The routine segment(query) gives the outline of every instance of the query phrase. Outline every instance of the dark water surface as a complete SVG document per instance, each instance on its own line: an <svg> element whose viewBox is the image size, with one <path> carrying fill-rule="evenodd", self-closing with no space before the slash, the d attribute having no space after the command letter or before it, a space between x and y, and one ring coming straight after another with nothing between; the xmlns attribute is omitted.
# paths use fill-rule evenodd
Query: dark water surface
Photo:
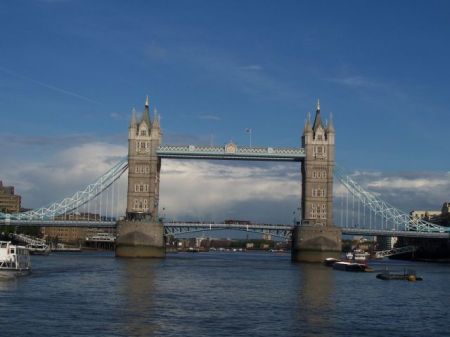
<svg viewBox="0 0 450 337"><path fill-rule="evenodd" d="M33 274L11 281L0 280L0 336L247 336L450 336L450 264L443 264L384 261L371 264L376 269L384 269L387 264L391 270L401 271L405 268L414 268L425 280L421 282L383 281L375 278L375 273L352 273L336 271L319 264L291 264L289 254L255 253L187 253L171 254L164 260L117 259L110 253L55 254L48 256L32 256Z"/></svg>

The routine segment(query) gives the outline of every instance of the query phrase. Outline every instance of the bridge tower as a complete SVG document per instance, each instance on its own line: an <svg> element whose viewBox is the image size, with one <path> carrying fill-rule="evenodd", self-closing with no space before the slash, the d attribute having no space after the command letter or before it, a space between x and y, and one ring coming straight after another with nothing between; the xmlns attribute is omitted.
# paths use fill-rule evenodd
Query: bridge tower
<svg viewBox="0 0 450 337"><path fill-rule="evenodd" d="M126 218L118 223L118 233L116 245L116 256L125 257L165 257L165 249L163 224L158 219L159 186L161 161L157 154L157 149L161 143L162 135L159 116L155 108L153 122L150 118L150 103L147 95L144 111L139 123L136 118L136 113L133 109L129 130L128 143L128 178L127 201Z"/></svg>
<svg viewBox="0 0 450 337"><path fill-rule="evenodd" d="M304 128L302 142L305 152L305 158L302 164L302 223L295 227L292 236L292 261L320 262L329 257L339 258L341 251L341 230L333 225L333 172L335 164L335 131L331 115L328 125L323 124L320 111L320 102L318 101L313 125L311 125L309 113Z"/></svg>

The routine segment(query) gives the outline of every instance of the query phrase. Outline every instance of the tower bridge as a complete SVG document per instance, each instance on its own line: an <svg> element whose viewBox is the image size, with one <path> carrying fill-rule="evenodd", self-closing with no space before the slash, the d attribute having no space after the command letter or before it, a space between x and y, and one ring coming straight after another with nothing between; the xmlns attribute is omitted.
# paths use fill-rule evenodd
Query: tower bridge
<svg viewBox="0 0 450 337"><path fill-rule="evenodd" d="M318 100L314 121L311 125L309 114L304 127L301 147L295 148L255 147L240 147L231 142L222 147L188 146L161 146L162 138L159 115L155 109L153 121L150 117L150 105L147 97L142 117L139 122L133 110L129 128L127 209L125 220L118 222L118 234L116 255L126 257L164 257L164 229L159 220L158 212L161 159L166 158L199 159L286 161L302 162L302 192L301 205L303 225L294 227L292 234L292 258L296 261L319 261L331 256L339 257L341 249L341 230L333 225L333 174L335 162L335 131L332 118L327 126L323 124Z"/></svg>
<svg viewBox="0 0 450 337"><path fill-rule="evenodd" d="M127 257L163 257L165 253L164 236L170 234L218 229L234 229L268 233L285 238L292 238L292 260L297 261L321 261L324 257L339 256L341 248L341 234L429 237L449 238L450 229L410 217L363 188L340 169L335 167L335 138L336 134L331 116L327 125L323 123L318 101L313 122L308 114L301 140L301 146L292 148L239 146L232 142L223 146L173 145L162 144L162 134L158 112L154 109L154 117L150 119L150 103L147 96L142 117L138 119L133 109L128 135L128 157L121 160L99 179L73 195L50 205L22 213L10 214L0 213L0 223L24 226L56 226L117 227L118 234L116 255ZM296 225L270 225L163 223L159 216L159 189L162 160L171 158L184 159L243 160L297 162L301 163L301 198L299 202L302 220ZM115 182L128 171L126 214L117 214L118 196L124 193ZM343 196L337 196L341 202L340 207L333 203L333 186L339 182L347 191L345 205ZM118 222L115 218L124 218Z"/></svg>

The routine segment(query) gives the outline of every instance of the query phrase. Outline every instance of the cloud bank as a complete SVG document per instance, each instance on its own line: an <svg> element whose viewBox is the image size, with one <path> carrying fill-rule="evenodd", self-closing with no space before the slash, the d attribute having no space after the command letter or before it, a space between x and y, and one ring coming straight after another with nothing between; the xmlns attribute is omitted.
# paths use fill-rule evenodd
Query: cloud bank
<svg viewBox="0 0 450 337"><path fill-rule="evenodd" d="M299 164L285 163L178 160L163 160L161 175L160 198L160 213L169 220L204 221L213 221L218 222L228 219L250 220L255 222L276 223L293 223L293 213L299 206L301 195L301 177ZM105 142L88 142L69 146L57 151L51 158L30 160L28 156L1 163L0 176L6 185L15 185L17 194L21 194L23 207L36 208L64 198L84 188L106 172L127 153L127 147ZM450 200L450 172L389 172L355 171L350 174L361 186L394 206L407 212L413 209L439 210L443 202ZM126 174L119 183L123 195L119 211L123 214L125 210ZM339 205L339 199L345 196L345 188L335 182L335 206Z"/></svg>

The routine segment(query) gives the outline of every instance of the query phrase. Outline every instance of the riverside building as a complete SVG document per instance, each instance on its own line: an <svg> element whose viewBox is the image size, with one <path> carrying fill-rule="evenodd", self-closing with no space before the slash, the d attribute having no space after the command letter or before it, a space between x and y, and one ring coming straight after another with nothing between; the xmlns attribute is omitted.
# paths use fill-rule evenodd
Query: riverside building
<svg viewBox="0 0 450 337"><path fill-rule="evenodd" d="M21 204L21 196L14 193L14 187L12 186L4 186L2 181L0 181L0 212L9 213L15 213L20 212Z"/></svg>

